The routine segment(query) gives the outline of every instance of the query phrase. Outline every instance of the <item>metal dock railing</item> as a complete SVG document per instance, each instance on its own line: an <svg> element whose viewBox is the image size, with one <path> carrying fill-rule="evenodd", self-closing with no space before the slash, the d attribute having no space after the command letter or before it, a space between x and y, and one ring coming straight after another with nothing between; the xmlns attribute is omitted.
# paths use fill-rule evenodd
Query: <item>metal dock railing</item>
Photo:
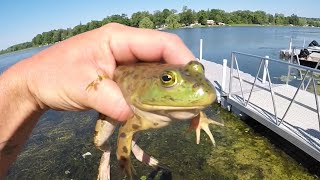
<svg viewBox="0 0 320 180"><path fill-rule="evenodd" d="M223 65L208 61L202 59L202 40L200 40L200 54L199 58L206 70L206 76L212 83L215 87L217 91L218 102L224 107L231 111L235 112L240 115L245 114L256 120L293 144L320 162L320 124L319 101L319 97L317 93L317 88L316 77L320 79L320 70L280 60L240 52L231 52L231 59L230 68L227 67L227 60L223 59ZM283 70L287 69L287 72L283 72L286 78L283 83L272 83L269 65L284 66ZM239 67L238 55L246 61L249 59L254 61L253 65L258 63L255 75L243 72ZM300 82L296 80L297 84L293 85L288 82L291 77L291 73L293 69L297 69L297 71L300 75ZM259 79L260 71L263 71L262 78ZM312 92L307 91L310 86Z"/></svg>
<svg viewBox="0 0 320 180"><path fill-rule="evenodd" d="M315 76L320 74L319 70L307 67L289 63L284 61L238 52L232 52L231 59L231 67L229 85L229 90L226 99L227 103L249 116L253 118L289 141L310 155L317 160L320 161L320 132L319 97L317 94L317 86L315 80ZM239 68L237 58L240 55L246 57L254 58L260 61L255 77L253 81L243 80ZM288 74L286 84L273 84L271 81L268 65L271 62L288 66ZM304 72L303 77L298 87L293 86L288 84L288 79L290 79L290 71L294 68ZM262 81L258 78L262 67L264 71ZM238 81L238 89L234 90L234 81ZM306 91L311 82L312 92ZM265 78L267 78L267 83L265 83Z"/></svg>

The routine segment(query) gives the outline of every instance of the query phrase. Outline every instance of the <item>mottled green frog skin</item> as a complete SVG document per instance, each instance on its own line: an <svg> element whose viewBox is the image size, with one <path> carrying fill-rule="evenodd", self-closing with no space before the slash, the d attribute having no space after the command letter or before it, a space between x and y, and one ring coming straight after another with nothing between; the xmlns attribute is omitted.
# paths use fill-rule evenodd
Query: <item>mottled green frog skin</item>
<svg viewBox="0 0 320 180"><path fill-rule="evenodd" d="M154 63L141 63L125 66L120 66L116 69L114 77L115 82L117 83L129 104L146 111L160 110L181 109L200 107L204 107L210 104L215 100L216 96L214 89L209 81L205 78L203 66L198 61L193 61L184 66L182 65L162 64ZM166 84L162 81L162 77L167 75L169 73L175 76L175 82L171 84Z"/></svg>
<svg viewBox="0 0 320 180"><path fill-rule="evenodd" d="M127 102L133 110L134 116L130 118L120 127L117 148L117 157L120 163L121 168L123 168L130 179L132 178L132 169L130 160L131 144L134 133L144 130L155 128L160 128L168 125L175 120L187 120L199 115L201 110L215 101L216 97L215 90L209 81L205 78L203 65L196 61L192 61L185 65L179 65L152 63L141 63L119 66L115 71L114 80L120 88Z"/></svg>

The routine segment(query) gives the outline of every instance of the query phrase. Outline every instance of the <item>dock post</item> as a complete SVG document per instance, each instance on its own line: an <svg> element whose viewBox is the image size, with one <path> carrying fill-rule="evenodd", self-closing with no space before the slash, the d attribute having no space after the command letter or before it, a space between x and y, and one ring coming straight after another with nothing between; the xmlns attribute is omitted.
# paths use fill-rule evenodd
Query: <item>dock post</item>
<svg viewBox="0 0 320 180"><path fill-rule="evenodd" d="M291 55L292 51L292 38L290 38L289 49L289 55Z"/></svg>
<svg viewBox="0 0 320 180"><path fill-rule="evenodd" d="M222 91L225 91L226 77L226 75L227 71L226 73L227 69L227 59L223 59L223 65L222 80L222 84L221 85Z"/></svg>
<svg viewBox="0 0 320 180"><path fill-rule="evenodd" d="M201 62L202 60L202 47L203 39L200 39L200 53L199 58Z"/></svg>
<svg viewBox="0 0 320 180"><path fill-rule="evenodd" d="M265 59L264 64L263 74L262 83L266 83L266 77L267 73L266 75L268 66L268 61L269 60ZM269 58L269 56L265 56L265 58Z"/></svg>

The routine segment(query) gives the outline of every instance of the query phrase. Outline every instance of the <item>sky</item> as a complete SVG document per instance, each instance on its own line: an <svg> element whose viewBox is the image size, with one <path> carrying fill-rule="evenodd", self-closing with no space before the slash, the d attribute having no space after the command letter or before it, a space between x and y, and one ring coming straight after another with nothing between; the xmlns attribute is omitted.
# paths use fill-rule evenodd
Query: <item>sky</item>
<svg viewBox="0 0 320 180"><path fill-rule="evenodd" d="M138 0L133 1L127 0L55 0L1 0L0 5L0 50L8 47L12 45L32 40L33 37L43 32L55 29L73 27L80 23L84 24L93 20L101 20L106 17L111 15L124 13L130 17L131 14L138 11L147 11L152 12L156 10L162 10L166 8L181 11L184 4L189 8L197 11L211 9L221 9L230 12L238 10L252 10L250 11L262 10L268 13L282 13L287 16L295 14L301 17L311 17L320 18L319 8L320 6L320 0L234 0L157 0L159 1L151 0L148 1Z"/></svg>

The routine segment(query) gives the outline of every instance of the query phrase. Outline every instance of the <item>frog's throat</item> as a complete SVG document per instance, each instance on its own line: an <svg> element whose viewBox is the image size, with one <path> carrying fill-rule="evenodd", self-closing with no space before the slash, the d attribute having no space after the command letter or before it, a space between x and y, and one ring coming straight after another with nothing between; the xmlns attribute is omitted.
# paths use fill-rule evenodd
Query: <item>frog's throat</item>
<svg viewBox="0 0 320 180"><path fill-rule="evenodd" d="M131 107L134 113L135 114L145 119L158 121L169 122L175 120L184 120L191 119L196 116L200 113L200 109L194 108L196 109L187 109L189 110L183 109L173 109L167 110L169 109L153 110L144 110L137 107L133 105L131 105Z"/></svg>

